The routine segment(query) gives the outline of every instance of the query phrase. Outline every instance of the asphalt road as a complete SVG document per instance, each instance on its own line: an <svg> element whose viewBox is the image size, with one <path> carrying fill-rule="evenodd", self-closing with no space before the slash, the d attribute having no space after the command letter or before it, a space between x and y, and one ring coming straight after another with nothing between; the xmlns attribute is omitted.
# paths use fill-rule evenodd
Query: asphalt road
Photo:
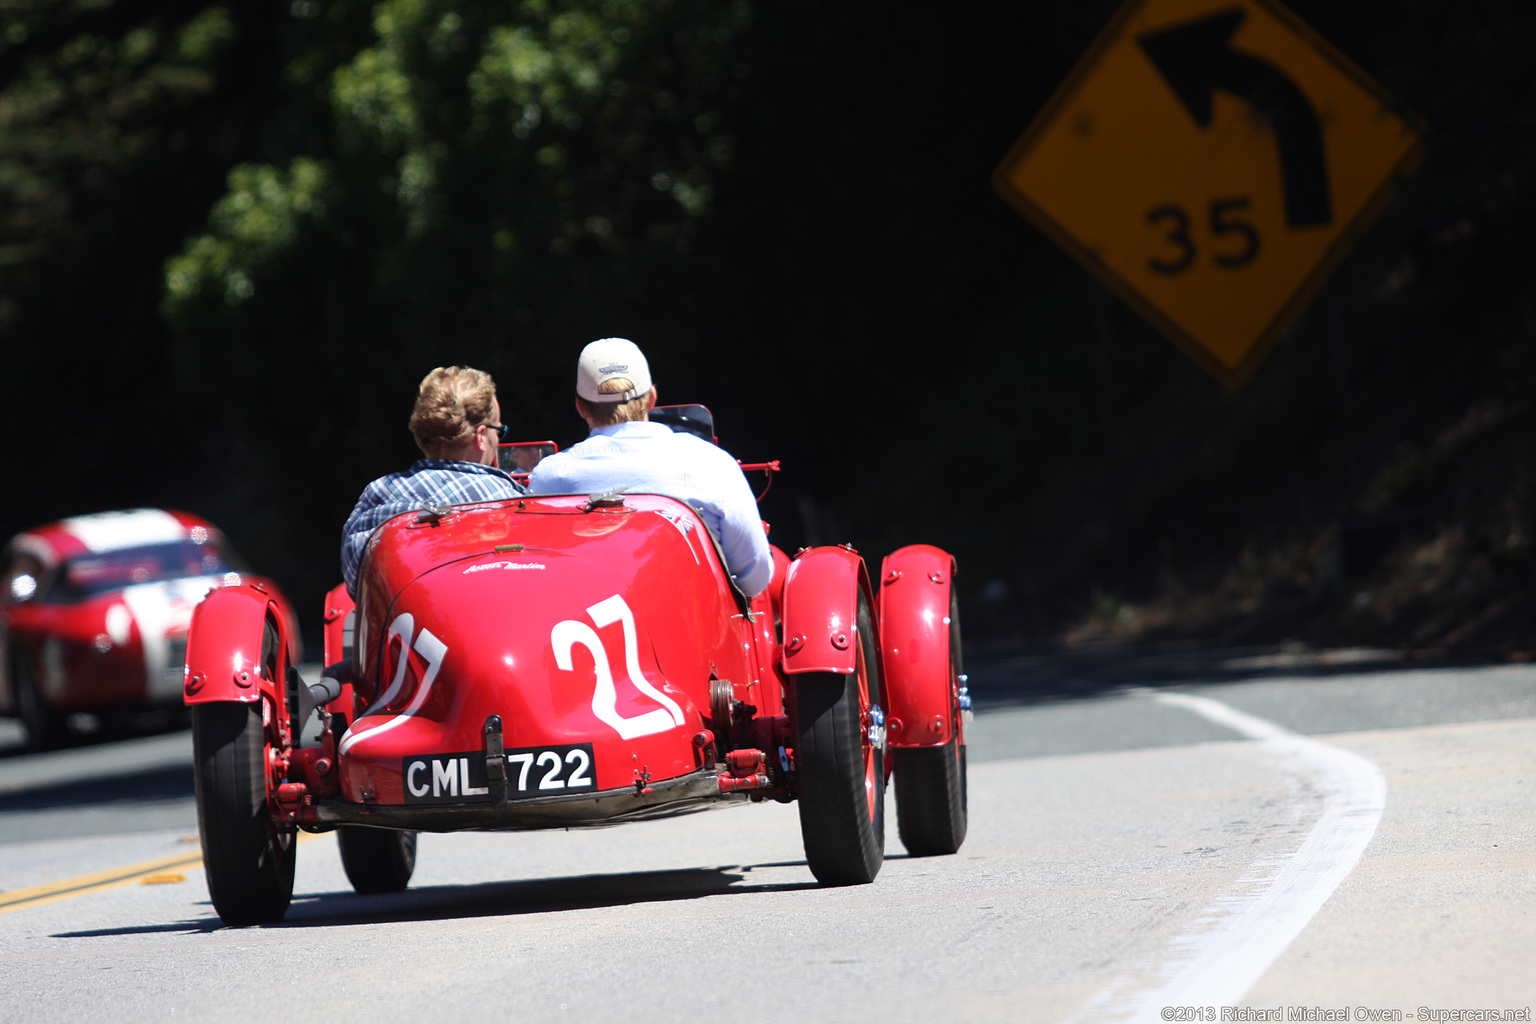
<svg viewBox="0 0 1536 1024"><path fill-rule="evenodd" d="M701 1014L734 1020L1014 1021L1220 1019L1222 1010L1347 1010L1348 1019L1434 1019L1444 1009L1522 1010L1536 1004L1536 802L1536 666L1406 669L1366 653L1329 658L1234 654L1156 659L1002 657L969 666L979 710L970 739L971 834L954 857L907 858L891 821L885 868L872 886L819 889L804 866L795 807L770 804L595 832L424 836L411 890L362 898L351 893L329 836L302 843L293 908L280 926L224 929L210 908L198 864L188 737L183 731L38 755L7 755L0 725L0 1021L104 1015L127 1021L272 1019L298 1012L340 1022L415 1018L670 1021Z"/></svg>

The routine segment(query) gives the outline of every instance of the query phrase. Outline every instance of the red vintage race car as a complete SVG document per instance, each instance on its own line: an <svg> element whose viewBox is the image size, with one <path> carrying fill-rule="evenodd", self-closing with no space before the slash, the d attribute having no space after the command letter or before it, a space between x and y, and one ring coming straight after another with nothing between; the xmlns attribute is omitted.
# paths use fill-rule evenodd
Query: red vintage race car
<svg viewBox="0 0 1536 1024"><path fill-rule="evenodd" d="M67 738L67 716L73 712L99 713L161 707L180 708L186 639L192 610L211 588L242 582L277 593L272 581L248 575L217 529L204 519L184 513L157 509L135 509L75 517L28 530L12 538L0 554L0 712L23 718L32 748L52 747Z"/></svg>
<svg viewBox="0 0 1536 1024"><path fill-rule="evenodd" d="M325 613L326 675L316 684L299 678L281 597L247 585L210 594L195 613L187 658L184 698L192 708L198 809L208 885L215 910L229 924L267 923L285 915L292 892L296 831L337 830L344 867L358 892L400 891L413 874L417 832L597 827L761 800L798 801L807 864L820 883L869 883L884 861L884 787L894 773L900 835L912 855L953 853L967 828L965 738L967 711L951 556L929 545L905 547L883 559L878 595L859 554L848 546L808 548L791 558L774 548L775 572L769 589L749 601L732 584L716 542L697 513L682 501L649 493L535 497L424 509L387 521L372 537L359 575L355 607L342 586L329 593ZM673 426L714 434L707 410L692 406ZM312 712L325 720L317 743L302 746L296 738Z"/></svg>

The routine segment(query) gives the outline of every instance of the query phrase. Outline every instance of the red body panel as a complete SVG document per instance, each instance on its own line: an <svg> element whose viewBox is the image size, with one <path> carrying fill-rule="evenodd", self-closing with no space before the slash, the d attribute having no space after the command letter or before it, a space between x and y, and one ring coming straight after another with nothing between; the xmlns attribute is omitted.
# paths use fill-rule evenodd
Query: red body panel
<svg viewBox="0 0 1536 1024"><path fill-rule="evenodd" d="M19 658L30 658L49 704L62 710L73 711L145 702L150 699L142 639L137 623L131 622L114 643L106 632L106 617L119 602L115 597L106 597L70 606L39 606L14 609L7 624L6 660L9 665ZM96 637L108 637L98 647ZM13 709L9 701L4 709Z"/></svg>
<svg viewBox="0 0 1536 1024"><path fill-rule="evenodd" d="M889 743L896 747L938 746L950 741L952 729L955 696L950 657L950 612L955 560L945 551L928 545L912 545L892 553L882 561L879 606L881 643L884 659Z"/></svg>
<svg viewBox="0 0 1536 1024"><path fill-rule="evenodd" d="M187 705L225 701L254 702L265 694L277 705L285 706L282 668L297 662L300 653L297 635L285 603L264 584L243 584L214 590L194 611L186 656L183 699ZM262 664L263 646L269 616L277 628L279 648L286 648L270 666Z"/></svg>
<svg viewBox="0 0 1536 1024"><path fill-rule="evenodd" d="M382 527L372 540L359 583L357 717L340 745L343 798L383 805L403 803L402 762L407 756L479 750L487 716L499 715L505 749L592 743L597 789L605 791L685 775L702 767L695 739L710 712L711 680L730 680L734 695L770 712L783 708L777 674L759 670L772 660L755 649L764 639L726 585L716 548L694 511L665 496L633 495L616 507L590 508L582 497L537 498L459 507L437 521L401 516Z"/></svg>
<svg viewBox="0 0 1536 1024"><path fill-rule="evenodd" d="M10 541L11 547L22 548L37 557L47 568L64 560L87 554L91 551L85 541L70 531L64 522L57 522L31 529Z"/></svg>
<svg viewBox="0 0 1536 1024"><path fill-rule="evenodd" d="M867 590L862 561L853 549L825 547L806 550L789 564L785 578L782 601L783 632L785 643L783 671L788 675L812 672L853 673L856 660L857 593L862 585Z"/></svg>
<svg viewBox="0 0 1536 1024"><path fill-rule="evenodd" d="M350 666L353 658L356 626L355 605L344 584L339 584L326 594L324 605L323 628L323 665L328 668L340 664ZM326 711L343 715L350 719L354 710L351 671L338 670L342 691L336 699L326 704Z"/></svg>
<svg viewBox="0 0 1536 1024"><path fill-rule="evenodd" d="M344 584L339 584L326 594L324 604L323 659L326 666L340 662L351 654L349 633L356 625L348 623L348 616L354 612L355 606Z"/></svg>

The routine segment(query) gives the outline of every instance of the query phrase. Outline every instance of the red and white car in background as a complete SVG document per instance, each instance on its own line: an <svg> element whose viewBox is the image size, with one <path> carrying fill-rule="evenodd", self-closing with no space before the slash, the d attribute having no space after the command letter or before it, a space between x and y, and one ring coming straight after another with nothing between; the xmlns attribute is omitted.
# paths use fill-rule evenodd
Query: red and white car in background
<svg viewBox="0 0 1536 1024"><path fill-rule="evenodd" d="M154 509L134 509L73 517L29 530L12 537L0 555L0 711L23 719L33 749L56 746L68 737L68 716L75 712L101 713L181 706L187 634L193 608L214 588L245 583L276 592L271 580L249 575L213 524L187 513Z"/></svg>

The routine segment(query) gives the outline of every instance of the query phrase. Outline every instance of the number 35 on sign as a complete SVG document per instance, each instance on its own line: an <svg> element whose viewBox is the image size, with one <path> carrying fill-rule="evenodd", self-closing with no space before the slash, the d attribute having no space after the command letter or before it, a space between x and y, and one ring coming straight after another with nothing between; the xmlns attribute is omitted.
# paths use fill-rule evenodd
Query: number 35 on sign
<svg viewBox="0 0 1536 1024"><path fill-rule="evenodd" d="M993 183L1000 194L1219 379L1233 386L1245 380L1383 202L1394 179L1414 165L1421 151L1417 127L1371 80L1274 0L1129 0L997 169Z"/></svg>

